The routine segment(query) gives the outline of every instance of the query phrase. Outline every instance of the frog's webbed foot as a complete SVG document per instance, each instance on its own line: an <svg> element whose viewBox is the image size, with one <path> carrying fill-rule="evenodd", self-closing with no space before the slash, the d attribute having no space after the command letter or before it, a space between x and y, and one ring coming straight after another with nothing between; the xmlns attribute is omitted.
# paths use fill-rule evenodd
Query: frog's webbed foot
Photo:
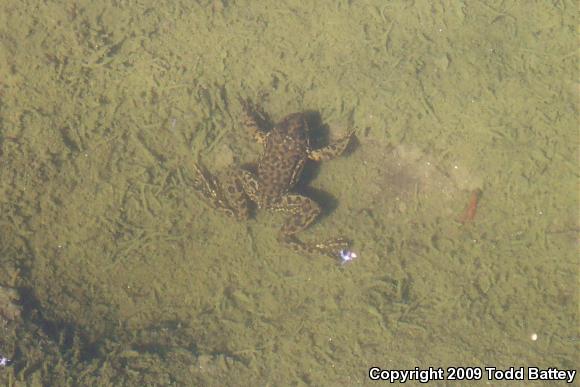
<svg viewBox="0 0 580 387"><path fill-rule="evenodd" d="M242 120L243 124L256 140L256 141L264 145L268 132L273 128L273 124L268 114L259 106L253 103L248 99L245 100L240 98L240 102L242 106L244 113Z"/></svg>
<svg viewBox="0 0 580 387"><path fill-rule="evenodd" d="M247 200L243 188L243 182L241 176L238 171L232 169L228 171L225 179L221 182L205 168L201 163L193 164L195 175L193 182L193 187L202 197L208 201L211 206L227 214L240 220L249 218L249 210Z"/></svg>
<svg viewBox="0 0 580 387"><path fill-rule="evenodd" d="M282 211L290 212L291 214L285 221L282 227L278 238L280 242L286 245L297 253L314 255L319 254L327 255L333 257L337 257L340 251L349 247L350 242L344 238L336 238L317 243L305 243L294 235L305 229L312 224L319 215L321 211L319 205L313 200L307 197L295 194L288 194L281 198L280 202L273 208Z"/></svg>
<svg viewBox="0 0 580 387"><path fill-rule="evenodd" d="M355 132L355 130L351 130L345 135L338 139L332 143L322 148L314 150L310 150L308 154L309 159L316 161L320 161L327 160L334 158L340 155L344 152L351 140L351 139Z"/></svg>
<svg viewBox="0 0 580 387"><path fill-rule="evenodd" d="M317 243L307 243L302 241L293 235L286 235L280 234L278 239L280 243L282 243L297 253L303 255L325 255L333 258L337 258L342 250L346 250L350 247L351 243L348 239L340 237L331 239Z"/></svg>

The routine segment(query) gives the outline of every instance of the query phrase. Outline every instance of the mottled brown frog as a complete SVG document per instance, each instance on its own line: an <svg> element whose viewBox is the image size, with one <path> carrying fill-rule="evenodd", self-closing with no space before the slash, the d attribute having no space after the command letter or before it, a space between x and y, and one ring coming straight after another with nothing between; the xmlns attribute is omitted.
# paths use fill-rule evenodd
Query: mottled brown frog
<svg viewBox="0 0 580 387"><path fill-rule="evenodd" d="M194 181L194 188L216 208L240 220L249 218L248 198L261 208L289 213L279 232L278 240L299 253L322 254L336 257L350 245L349 241L341 237L321 242L306 243L297 238L296 234L310 226L321 213L320 206L311 198L292 192L302 172L307 160L327 160L342 154L353 136L354 129L328 146L318 149L311 149L309 137L310 128L304 113L292 113L273 126L266 113L248 101L242 101L245 114L243 122L259 143L263 144L264 150L259 159L255 173L242 169L229 171L227 178L220 181L200 163L194 165L195 176Z"/></svg>

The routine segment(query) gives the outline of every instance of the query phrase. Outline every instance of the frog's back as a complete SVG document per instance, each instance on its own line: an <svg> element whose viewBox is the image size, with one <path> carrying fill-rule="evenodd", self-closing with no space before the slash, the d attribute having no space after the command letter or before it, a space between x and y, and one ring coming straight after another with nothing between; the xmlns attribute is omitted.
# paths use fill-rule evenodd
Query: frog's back
<svg viewBox="0 0 580 387"><path fill-rule="evenodd" d="M262 203L273 203L281 196L291 190L296 183L302 171L308 155L309 144L308 137L308 129L303 114L295 113L287 117L274 127L267 137L264 151L258 163L258 174L260 185L259 197Z"/></svg>

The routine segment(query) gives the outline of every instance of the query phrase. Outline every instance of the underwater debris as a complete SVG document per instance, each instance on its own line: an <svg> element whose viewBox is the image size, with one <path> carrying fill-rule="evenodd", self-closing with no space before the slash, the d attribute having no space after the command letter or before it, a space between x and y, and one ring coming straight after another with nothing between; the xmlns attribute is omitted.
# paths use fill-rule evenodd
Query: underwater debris
<svg viewBox="0 0 580 387"><path fill-rule="evenodd" d="M459 218L459 222L463 224L467 223L472 221L476 215L479 201L482 192L481 189L476 189L471 192L470 200L469 203L461 217Z"/></svg>
<svg viewBox="0 0 580 387"><path fill-rule="evenodd" d="M8 287L0 286L0 318L6 321L13 321L19 318L21 314L21 308L17 303L19 298L16 290Z"/></svg>

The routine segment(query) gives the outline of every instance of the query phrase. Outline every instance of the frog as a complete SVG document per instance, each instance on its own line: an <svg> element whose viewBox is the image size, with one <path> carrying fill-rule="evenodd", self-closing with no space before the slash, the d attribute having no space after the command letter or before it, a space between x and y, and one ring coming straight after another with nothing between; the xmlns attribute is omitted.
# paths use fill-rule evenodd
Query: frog
<svg viewBox="0 0 580 387"><path fill-rule="evenodd" d="M238 220L247 220L250 215L250 200L257 208L285 213L286 217L278 233L277 240L297 253L311 255L320 254L333 257L337 256L351 245L351 241L343 237L336 237L328 240L315 242L306 242L298 238L297 234L302 232L314 223L322 212L320 205L309 197L294 191L307 161L322 161L332 159L344 153L353 138L355 130L350 130L344 135L328 145L314 150L310 145L311 130L307 113L299 112L289 114L274 124L267 113L261 107L248 100L240 100L243 112L242 123L258 143L263 144L263 151L259 157L255 171L244 168L230 168L223 179L219 179L213 174L198 160L193 166L194 175L193 187L211 206Z"/></svg>

